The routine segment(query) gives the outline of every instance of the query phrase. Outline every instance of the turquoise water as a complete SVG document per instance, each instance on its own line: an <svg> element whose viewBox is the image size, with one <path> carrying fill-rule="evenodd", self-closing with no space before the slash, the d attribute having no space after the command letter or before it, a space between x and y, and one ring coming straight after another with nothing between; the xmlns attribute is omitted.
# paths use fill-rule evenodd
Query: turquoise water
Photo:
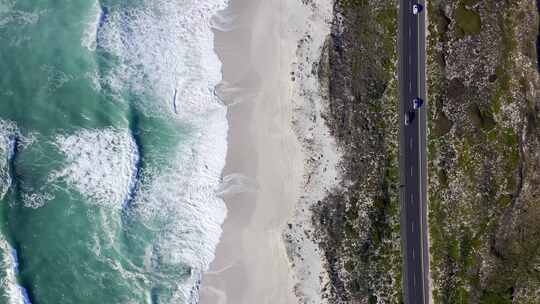
<svg viewBox="0 0 540 304"><path fill-rule="evenodd" d="M221 232L220 226L225 216L224 203L213 193L219 184L225 156L227 125L224 107L214 94L214 88L221 79L220 64L213 51L213 36L209 26L211 17L226 5L225 0L124 0L110 1L0 0L0 157L0 303L196 303L200 273L208 267Z"/></svg>

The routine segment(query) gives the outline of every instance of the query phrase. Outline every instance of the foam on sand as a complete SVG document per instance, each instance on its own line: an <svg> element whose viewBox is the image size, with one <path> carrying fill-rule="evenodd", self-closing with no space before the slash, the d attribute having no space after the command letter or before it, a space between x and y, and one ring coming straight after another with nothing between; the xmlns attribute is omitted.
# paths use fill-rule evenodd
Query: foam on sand
<svg viewBox="0 0 540 304"><path fill-rule="evenodd" d="M226 10L223 10L214 15L212 19L210 24L213 29L225 32L231 31L237 28L237 23L236 25L235 21L238 17L238 16L227 12Z"/></svg>
<svg viewBox="0 0 540 304"><path fill-rule="evenodd" d="M216 194L220 196L230 195L235 194L247 192L253 192L257 191L258 187L257 181L252 178L250 178L243 174L237 173L233 173L228 175L224 176L220 187L216 190Z"/></svg>

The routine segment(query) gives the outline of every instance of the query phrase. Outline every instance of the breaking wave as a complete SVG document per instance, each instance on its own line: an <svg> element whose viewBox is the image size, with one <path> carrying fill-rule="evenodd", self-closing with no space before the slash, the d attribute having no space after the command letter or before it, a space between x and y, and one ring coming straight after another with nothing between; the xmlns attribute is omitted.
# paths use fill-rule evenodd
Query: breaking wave
<svg viewBox="0 0 540 304"><path fill-rule="evenodd" d="M16 250L10 246L4 238L0 234L0 299L3 303L12 304L31 304L27 290L17 282L18 266L18 259Z"/></svg>
<svg viewBox="0 0 540 304"><path fill-rule="evenodd" d="M14 123L9 122L0 120L0 200L2 200L10 187L12 183L10 172L10 161L14 157L16 140L15 139L18 133L17 129Z"/></svg>
<svg viewBox="0 0 540 304"><path fill-rule="evenodd" d="M136 6L108 5L102 2L96 29L96 53L106 54L98 80L100 89L106 91L118 101L128 103L133 111L150 120L161 121L161 125L183 135L177 140L162 138L158 142L167 143L173 148L164 152L151 145L142 144L143 154L133 195L125 213L129 218L125 223L137 223L125 229L129 231L141 224L152 235L151 250L145 252L148 258L153 280L152 297L154 303L196 303L198 299L198 286L202 271L206 270L213 259L226 211L224 203L216 194L225 160L227 131L226 108L215 94L215 87L221 80L221 65L213 49L212 16L226 7L227 0L174 1L170 0L143 1ZM131 132L140 135L143 142L153 135L142 124L131 124ZM148 159L165 159L157 162Z"/></svg>
<svg viewBox="0 0 540 304"><path fill-rule="evenodd" d="M102 0L95 3L81 23L85 25L74 41L80 43L82 54L95 61L95 68L59 73L63 68L43 66L39 71L52 89L43 98L62 98L86 79L80 73L90 77L89 90L99 96L94 117L92 105L87 105L84 120L76 109L62 108L62 101L51 101L51 107L58 106L68 121L60 127L39 126L17 122L22 129L36 134L36 145L25 151L30 139L22 135L15 123L0 120L0 200L11 201L3 206L12 217L2 239L0 233L0 286L14 303L29 303L27 292L17 281L17 252L7 243L24 244L17 248L23 266L41 264L40 254L52 259L68 255L66 265L51 262L48 268L63 272L58 277L78 278L93 290L107 278L116 297L123 303L197 303L202 272L208 269L221 234L221 226L226 215L226 207L220 196L221 175L227 150L227 109L215 93L215 87L221 80L221 64L214 50L213 27L225 28L228 16L212 19L215 14L226 7L228 0ZM66 291L65 299L81 299L76 290L68 297L68 293L77 288L58 281L49 282L31 271L45 273L49 269L21 269L32 300L46 302L35 295L61 298L55 291ZM72 237L79 237L74 244L45 244L36 236L49 237L59 243ZM102 103L119 112L110 115L118 119L102 118ZM36 233L16 233L23 224L30 231L34 226ZM51 251L44 253L35 251L31 246L36 244ZM17 187L13 187L14 166L18 166ZM14 196L7 195L11 188L18 188ZM77 227L71 236L64 230Z"/></svg>

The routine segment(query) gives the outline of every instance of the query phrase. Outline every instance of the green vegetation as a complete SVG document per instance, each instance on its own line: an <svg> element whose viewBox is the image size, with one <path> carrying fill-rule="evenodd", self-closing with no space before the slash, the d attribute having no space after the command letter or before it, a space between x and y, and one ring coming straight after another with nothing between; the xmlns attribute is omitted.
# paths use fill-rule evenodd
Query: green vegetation
<svg viewBox="0 0 540 304"><path fill-rule="evenodd" d="M436 0L429 3L430 30L428 53L430 117L429 122L429 182L432 186L429 195L429 212L431 264L434 303L469 303L473 304L502 303L539 303L540 299L535 294L540 285L540 273L531 263L540 259L540 199L516 200L523 193L522 182L527 176L523 162L536 156L520 151L521 139L526 124L512 118L519 114L531 118L534 113L533 101L523 97L530 93L530 80L524 77L523 66L516 65L517 51L529 52L528 46L536 40L536 34L520 31L518 26L531 11L522 1L507 2L502 8L485 1L466 0L456 3L449 0ZM462 52L473 54L473 50L482 50L482 57L488 58L481 67L471 67L460 81L445 78L446 63L453 69L456 62L446 62L442 51L454 47L460 47ZM446 17L442 8L446 5L454 5L453 20ZM477 35L475 40L454 44L467 35ZM538 129L529 123L530 138L537 136ZM496 32L494 36L480 30L484 26ZM451 108L456 102L460 103L461 113L454 113L456 108ZM493 19L480 20L480 16L491 15L498 16ZM455 21L457 31L448 31L449 25ZM519 42L518 37L531 38L529 42ZM509 213L514 215L515 224L508 220ZM487 261L489 268L480 267ZM519 109L518 113L508 114Z"/></svg>
<svg viewBox="0 0 540 304"><path fill-rule="evenodd" d="M511 293L507 291L508 292L487 292L483 294L480 300L480 303L485 304L512 304L512 295Z"/></svg>
<svg viewBox="0 0 540 304"><path fill-rule="evenodd" d="M383 170L381 184L368 186L374 188L371 193L373 201L372 207L369 211L369 217L371 221L368 234L369 238L362 246L357 245L360 226L357 228L359 205L363 203L360 198L352 200L345 213L346 222L344 226L345 239L344 243L350 248L352 260L345 262L345 269L353 274L362 274L354 277L348 286L352 293L358 297L367 292L368 303L377 303L378 298L375 292L383 284L392 283L387 287L394 292L383 296L390 303L401 303L401 256L399 238L399 203L398 190L399 179L396 138L397 132L394 121L395 111L398 107L396 81L395 77L397 57L395 39L397 32L397 10L392 1L384 1L380 5L370 8L364 1L345 1L342 5L348 5L362 11L358 26L355 30L355 39L374 45L378 50L368 50L370 54L354 50L352 71L353 78L360 77L376 77L366 83L368 111L381 118L375 120L376 128L384 132L381 136L387 151L381 153L386 156L380 170ZM366 70L366 56L372 57L378 71ZM372 273L366 273L367 269L373 269ZM365 276L372 277L367 282Z"/></svg>
<svg viewBox="0 0 540 304"><path fill-rule="evenodd" d="M350 9L360 8L361 7L366 7L368 4L368 0L341 0L339 5L347 10Z"/></svg>
<svg viewBox="0 0 540 304"><path fill-rule="evenodd" d="M476 128L481 130L488 131L494 128L496 124L490 109L486 108L481 109L479 105L473 102L468 108L468 117L472 123Z"/></svg>
<svg viewBox="0 0 540 304"><path fill-rule="evenodd" d="M370 1L356 0L338 0L335 7L348 22L343 32L335 35L328 46L330 67L329 73L319 73L329 77L334 89L330 98L330 113L327 120L344 152L347 179L352 182L342 191L332 195L316 210L317 220L322 223L328 238L323 246L331 268L330 275L336 278L329 296L336 303L401 303L401 270L402 262L400 236L398 149L397 140L398 136L397 111L399 107L397 91L396 67L397 59L396 47L397 21L397 8L394 0Z"/></svg>
<svg viewBox="0 0 540 304"><path fill-rule="evenodd" d="M475 35L480 33L481 29L481 20L480 15L476 12L472 10L466 8L464 4L462 3L455 9L454 13L454 17L456 21L458 36L462 37L466 35Z"/></svg>
<svg viewBox="0 0 540 304"><path fill-rule="evenodd" d="M468 7L473 6L480 2L480 0L462 0L461 2L463 5Z"/></svg>
<svg viewBox="0 0 540 304"><path fill-rule="evenodd" d="M495 68L496 82L492 102L493 112L497 114L499 113L504 100L510 100L510 96L512 63L512 55L517 47L517 43L514 37L514 32L515 22L514 18L503 12L498 12L499 27L501 32L501 39L500 46L501 44L500 64Z"/></svg>

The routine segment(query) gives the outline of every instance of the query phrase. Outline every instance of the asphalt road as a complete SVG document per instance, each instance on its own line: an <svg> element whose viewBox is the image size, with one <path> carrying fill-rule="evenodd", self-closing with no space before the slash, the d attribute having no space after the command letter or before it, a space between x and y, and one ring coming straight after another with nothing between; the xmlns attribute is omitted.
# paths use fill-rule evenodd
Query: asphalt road
<svg viewBox="0 0 540 304"><path fill-rule="evenodd" d="M428 237L427 225L426 174L426 113L427 104L425 86L425 0L418 1L424 8L420 14L413 16L412 7L417 1L406 0L400 0L399 15L399 36L398 40L399 56L400 112L400 154L401 190L400 196L401 206L401 229L404 271L403 276L404 300L406 304L423 304L430 303ZM424 106L414 112L414 121L405 127L405 113L413 110L412 100L416 97L424 99Z"/></svg>

